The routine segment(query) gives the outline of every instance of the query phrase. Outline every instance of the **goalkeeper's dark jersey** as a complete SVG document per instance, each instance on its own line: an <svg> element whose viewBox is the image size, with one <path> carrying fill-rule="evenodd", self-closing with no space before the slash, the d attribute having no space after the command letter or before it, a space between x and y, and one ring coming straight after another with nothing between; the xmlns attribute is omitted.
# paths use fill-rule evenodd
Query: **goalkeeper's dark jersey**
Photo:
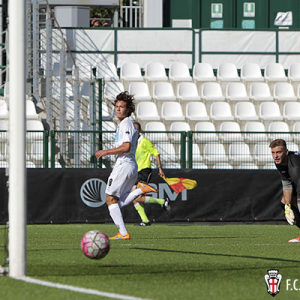
<svg viewBox="0 0 300 300"><path fill-rule="evenodd" d="M297 198L300 199L300 152L297 152L289 151L288 156L288 165L285 166L280 164L279 165L275 164L281 176L282 181L291 183L296 190L297 194Z"/></svg>

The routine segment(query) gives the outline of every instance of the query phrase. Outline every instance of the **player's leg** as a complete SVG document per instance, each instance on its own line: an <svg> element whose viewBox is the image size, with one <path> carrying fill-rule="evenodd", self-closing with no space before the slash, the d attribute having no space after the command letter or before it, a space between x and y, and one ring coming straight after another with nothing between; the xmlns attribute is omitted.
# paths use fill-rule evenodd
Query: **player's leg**
<svg viewBox="0 0 300 300"><path fill-rule="evenodd" d="M109 195L106 196L106 201L110 215L114 223L115 224L119 231L116 236L109 238L112 239L129 239L130 237L129 233L127 231L120 208L118 203L118 199L115 196Z"/></svg>
<svg viewBox="0 0 300 300"><path fill-rule="evenodd" d="M117 235L110 239L129 239L130 237L125 226L122 214L120 208L120 199L124 193L129 193L131 188L127 186L127 181L129 177L130 180L130 175L135 175L134 181L136 178L136 170L131 170L130 166L124 167L125 163L124 165L119 165L115 166L113 170L108 179L106 190L106 202L108 206L109 212L111 217L119 231Z"/></svg>
<svg viewBox="0 0 300 300"><path fill-rule="evenodd" d="M150 221L147 216L144 208L145 196L143 195L141 195L133 201L134 207L139 215L140 217L142 222L138 225L144 226L147 226L151 225ZM150 169L146 168L148 169L144 169L139 172L138 173L138 181L141 182L146 182L148 183L151 176L151 169L149 168Z"/></svg>
<svg viewBox="0 0 300 300"><path fill-rule="evenodd" d="M167 211L171 210L170 209L170 202L168 198L163 199L161 198L157 198L149 196L145 196L145 203L148 204L148 203L151 204L157 204L161 205L161 207Z"/></svg>

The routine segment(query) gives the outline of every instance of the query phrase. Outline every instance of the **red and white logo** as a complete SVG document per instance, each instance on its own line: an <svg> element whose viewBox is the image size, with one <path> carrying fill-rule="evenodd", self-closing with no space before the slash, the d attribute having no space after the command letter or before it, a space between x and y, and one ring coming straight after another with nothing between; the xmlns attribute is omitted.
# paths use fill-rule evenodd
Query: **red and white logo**
<svg viewBox="0 0 300 300"><path fill-rule="evenodd" d="M278 270L268 270L267 274L264 276L267 287L267 291L270 295L274 296L279 293L280 289L280 284L282 279L282 275L281 274L280 275Z"/></svg>

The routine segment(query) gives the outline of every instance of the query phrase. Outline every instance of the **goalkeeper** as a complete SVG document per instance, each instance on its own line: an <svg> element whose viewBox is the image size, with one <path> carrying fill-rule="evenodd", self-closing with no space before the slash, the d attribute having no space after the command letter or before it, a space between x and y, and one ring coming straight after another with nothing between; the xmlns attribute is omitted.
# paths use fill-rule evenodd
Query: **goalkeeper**
<svg viewBox="0 0 300 300"><path fill-rule="evenodd" d="M288 151L286 143L283 139L276 139L270 143L269 147L271 148L272 156L276 166L281 176L283 191L283 196L281 202L281 204L285 211L285 215L287 222L291 225L295 225L300 229L300 153L298 152ZM298 237L290 240L287 242L300 242L300 235Z"/></svg>
<svg viewBox="0 0 300 300"><path fill-rule="evenodd" d="M138 167L138 181L148 183L150 180L152 172L150 159L153 154L156 158L156 160L158 167L159 176L164 177L165 175L161 166L161 162L159 153L150 141L141 134L141 126L139 122L134 122L134 126L135 126L137 130L139 135L138 139L138 143L135 156ZM133 201L134 206L138 213L142 222L138 225L143 226L150 226L151 224L147 216L144 208L144 204L158 204L162 206L165 210L170 211L169 198L163 199L146 196L142 195Z"/></svg>

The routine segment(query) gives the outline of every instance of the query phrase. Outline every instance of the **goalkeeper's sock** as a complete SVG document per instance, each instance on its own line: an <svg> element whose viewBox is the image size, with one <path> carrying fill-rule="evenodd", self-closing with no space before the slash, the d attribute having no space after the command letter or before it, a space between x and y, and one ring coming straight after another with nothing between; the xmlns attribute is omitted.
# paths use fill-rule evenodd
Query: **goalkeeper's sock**
<svg viewBox="0 0 300 300"><path fill-rule="evenodd" d="M164 204L165 200L165 199L156 198L148 196L145 196L145 203L154 204L158 204L162 206Z"/></svg>
<svg viewBox="0 0 300 300"><path fill-rule="evenodd" d="M149 223L150 222L145 212L145 210L143 206L144 205L139 204L141 203L137 203L135 204L134 205L134 206L138 213L142 221L142 222L147 223Z"/></svg>
<svg viewBox="0 0 300 300"><path fill-rule="evenodd" d="M109 211L110 215L113 220L119 231L122 235L126 235L127 234L127 230L126 229L121 211L119 206L116 202L116 204L112 204L108 206Z"/></svg>

